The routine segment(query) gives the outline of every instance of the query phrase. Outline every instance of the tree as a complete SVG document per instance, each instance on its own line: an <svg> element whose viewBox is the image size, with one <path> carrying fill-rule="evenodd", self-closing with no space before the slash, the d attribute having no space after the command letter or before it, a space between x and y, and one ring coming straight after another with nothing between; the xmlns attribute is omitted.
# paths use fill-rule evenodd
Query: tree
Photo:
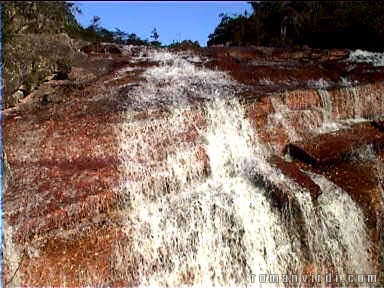
<svg viewBox="0 0 384 288"><path fill-rule="evenodd" d="M154 28L151 33L151 34L150 38L154 40L152 41L158 41L158 40L160 36L158 33L156 28Z"/></svg>
<svg viewBox="0 0 384 288"><path fill-rule="evenodd" d="M160 36L159 33L158 33L156 28L154 28L151 33L150 38L153 40L149 43L151 43L151 45L157 46L161 46L161 44L158 40Z"/></svg>
<svg viewBox="0 0 384 288"><path fill-rule="evenodd" d="M98 16L93 16L92 20L91 21L91 25L89 27L91 30L96 31L100 28L101 18Z"/></svg>
<svg viewBox="0 0 384 288"><path fill-rule="evenodd" d="M65 32L68 26L76 26L77 23L74 15L80 12L80 10L75 4L62 1L16 1L2 2L2 12L3 36L6 41L15 34L24 33L32 33L36 34L45 33L49 34Z"/></svg>
<svg viewBox="0 0 384 288"><path fill-rule="evenodd" d="M128 33L121 30L117 28L116 27L114 32L112 32L113 36L113 41L114 41L121 44L125 42L126 41L128 37Z"/></svg>
<svg viewBox="0 0 384 288"><path fill-rule="evenodd" d="M384 6L382 0L374 0L370 1L270 1L259 1L249 2L253 9L252 15L229 16L221 13L221 21L209 38L208 45L220 44L241 45L286 46L309 46L319 48L339 48L384 50Z"/></svg>

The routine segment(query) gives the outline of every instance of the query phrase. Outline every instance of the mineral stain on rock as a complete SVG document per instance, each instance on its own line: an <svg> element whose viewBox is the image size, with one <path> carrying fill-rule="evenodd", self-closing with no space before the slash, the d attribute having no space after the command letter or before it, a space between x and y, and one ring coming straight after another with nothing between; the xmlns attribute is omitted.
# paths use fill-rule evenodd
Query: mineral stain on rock
<svg viewBox="0 0 384 288"><path fill-rule="evenodd" d="M303 50L219 47L177 51L139 46L113 46L85 45L81 58L68 74L68 79L52 78L42 84L14 107L3 110L4 170L6 179L4 208L6 245L4 278L17 286L71 285L151 286L208 285L243 285L249 282L250 272L303 273L308 270L359 273L383 271L379 256L383 245L381 224L383 212L382 161L384 135L379 119L384 113L384 98L380 97L384 72L377 67L375 76L365 70L349 69L346 62L348 50ZM346 87L339 82L342 77L358 79L359 85ZM328 94L327 106L321 98L325 90ZM292 130L298 139L291 142Z"/></svg>

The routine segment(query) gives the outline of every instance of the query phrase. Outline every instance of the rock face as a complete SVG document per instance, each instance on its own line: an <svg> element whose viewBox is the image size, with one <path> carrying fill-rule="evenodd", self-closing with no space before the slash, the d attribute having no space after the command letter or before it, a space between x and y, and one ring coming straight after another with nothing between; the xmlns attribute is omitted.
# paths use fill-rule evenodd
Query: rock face
<svg viewBox="0 0 384 288"><path fill-rule="evenodd" d="M5 150L9 155L11 167L14 171L14 184L5 195L5 208L7 212L7 225L13 229L12 235L7 235L15 253L20 250L20 254L11 257L21 257L21 253L28 253L28 258L24 258L20 270L23 276L19 281L33 285L61 285L65 276L73 283L83 283L81 273L93 273L102 277L109 275L109 271L101 272L103 262L108 269L109 250L108 246L115 235L113 208L116 204L116 195L114 190L118 184L118 152L115 144L114 125L118 121L118 99L110 97L106 94L99 98L94 97L104 89L103 84L113 73L114 65L119 66L120 58L100 61L89 59L89 64L94 68L102 66L105 71L85 83L61 80L53 80L46 82L16 107L3 112L4 118ZM7 262L9 268L4 281L8 280L16 264ZM42 249L38 258L33 256L34 249ZM112 225L102 225L107 222Z"/></svg>
<svg viewBox="0 0 384 288"><path fill-rule="evenodd" d="M355 125L348 129L336 131L332 133L319 135L301 142L290 143L287 147L287 152L293 157L309 164L332 164L345 159L342 159L360 149L370 145L375 147L378 149L382 148L384 141L384 134L376 128L370 126L370 124L366 124L364 125Z"/></svg>
<svg viewBox="0 0 384 288"><path fill-rule="evenodd" d="M114 287L146 285L174 286L187 285L247 285L251 271L273 271L277 273L305 273L309 271L362 273L383 271L383 210L383 132L381 118L384 113L383 67L347 62L348 50L289 50L266 48L211 48L173 53L166 50L127 46L118 51L88 45L65 79L51 77L14 107L3 111L4 150L12 173L12 181L5 188L5 254L4 284L16 286L87 286L107 285Z"/></svg>
<svg viewBox="0 0 384 288"><path fill-rule="evenodd" d="M9 188L12 184L13 178L13 174L8 161L7 158L7 157L3 150L2 161L2 165L3 177L2 181L3 185L3 191L4 191L8 190L8 186Z"/></svg>
<svg viewBox="0 0 384 288"><path fill-rule="evenodd" d="M4 42L4 66L3 73L4 83L3 106L6 108L13 107L19 103L22 99L40 85L47 76L54 74L65 74L69 72L71 66L74 62L78 63L85 59L78 49L81 42L69 38L66 34L26 34L14 35L11 41ZM23 92L19 87L24 85Z"/></svg>

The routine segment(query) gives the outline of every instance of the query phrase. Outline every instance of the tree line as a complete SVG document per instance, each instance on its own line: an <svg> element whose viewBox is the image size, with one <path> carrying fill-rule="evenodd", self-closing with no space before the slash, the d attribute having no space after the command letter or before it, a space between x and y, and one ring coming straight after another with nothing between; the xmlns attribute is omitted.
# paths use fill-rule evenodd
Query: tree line
<svg viewBox="0 0 384 288"><path fill-rule="evenodd" d="M154 28L151 33L149 39L142 39L134 33L128 33L117 28L114 30L107 29L101 25L101 18L95 15L91 20L90 25L83 27L76 19L76 15L82 12L76 4L65 1L21 1L5 2L1 2L2 9L2 31L3 41L10 41L14 35L21 34L40 34L45 33L50 34L65 33L72 38L76 39L80 39L91 42L112 42L122 44L162 46L161 45L159 32Z"/></svg>
<svg viewBox="0 0 384 288"><path fill-rule="evenodd" d="M259 46L290 47L307 46L317 48L339 48L383 50L384 46L384 1L265 1L249 2L253 10L251 14L236 15L231 17L225 14L221 15L221 21L212 34L209 35L208 46L215 45L246 46L252 45Z"/></svg>

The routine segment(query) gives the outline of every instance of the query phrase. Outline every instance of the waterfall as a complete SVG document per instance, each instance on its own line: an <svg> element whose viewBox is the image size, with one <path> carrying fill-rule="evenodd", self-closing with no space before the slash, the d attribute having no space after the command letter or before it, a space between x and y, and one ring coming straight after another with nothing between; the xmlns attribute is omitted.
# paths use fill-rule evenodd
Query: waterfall
<svg viewBox="0 0 384 288"><path fill-rule="evenodd" d="M317 132L321 134L330 132L338 130L344 126L340 123L335 121L334 117L332 115L333 105L329 92L325 89L321 89L323 88L317 90L320 97L321 103L321 110L323 114L323 121L321 126L317 128Z"/></svg>
<svg viewBox="0 0 384 288"><path fill-rule="evenodd" d="M319 89L318 92L320 96L322 106L324 117L324 122L329 122L332 116L332 103L328 91L324 89Z"/></svg>
<svg viewBox="0 0 384 288"><path fill-rule="evenodd" d="M319 175L308 173L314 182L323 190L316 202L312 200L309 193L268 163L270 149L260 141L258 136L245 117L245 111L237 99L229 96L234 93L229 84L228 76L188 65L194 65L176 54L158 54L157 59L162 61L159 67L143 72L152 82L149 87L139 87L128 96L136 101L133 105L153 109L153 100L166 100L170 111L160 119L135 120L135 111L123 112L120 128L120 150L122 162L122 183L120 191L124 204L121 212L124 237L115 247L113 267L120 276L142 286L251 286L260 287L260 283L252 281L252 275L277 274L294 274L303 275L310 270L317 273L336 272L341 276L347 273L371 273L371 267L369 251L370 246L362 213L360 209L343 190ZM178 142L179 135L185 131L196 115L204 115L207 127L198 128L198 137L191 143ZM205 149L209 164L209 173L204 173L202 164L193 151L199 144ZM292 199L281 205L276 205L271 193L290 193ZM188 106L188 96L193 92L194 97L210 100L194 109ZM324 98L324 109L329 110L329 101ZM271 187L286 187L279 191L270 191ZM280 282L271 284L270 287L285 286ZM179 67L188 67L189 74ZM325 286L323 282L316 286Z"/></svg>
<svg viewBox="0 0 384 288"><path fill-rule="evenodd" d="M269 125L272 126L276 124L274 123L279 123L283 126L287 133L290 141L293 142L300 140L301 140L295 129L286 116L287 115L291 112L289 108L284 104L280 98L276 97L271 97L271 102L273 107L276 112L269 117Z"/></svg>
<svg viewBox="0 0 384 288"><path fill-rule="evenodd" d="M322 176L311 173L308 173L312 179L321 189L322 193L319 197L317 206L314 206L311 201L302 194L296 196L305 217L308 231L310 250L317 267L321 269L328 268L327 265L331 265L339 275L353 274L370 274L372 267L370 261L370 257L368 253L370 246L364 221L364 216L362 212L347 194L340 188Z"/></svg>
<svg viewBox="0 0 384 288"><path fill-rule="evenodd" d="M348 61L352 62L361 63L368 63L378 67L380 66L384 66L384 53L366 51L358 49L356 50L351 52L349 56Z"/></svg>
<svg viewBox="0 0 384 288"><path fill-rule="evenodd" d="M207 106L209 127L204 137L207 141L206 148L210 161L211 176L200 183L159 197L153 201L146 199L145 195L135 197L131 213L127 224L133 227L129 232L133 241L130 251L135 258L135 263L142 263L138 266L140 282L146 286L168 285L177 286L184 282L199 285L242 285L250 283L250 274L287 273L287 265L299 265L299 260L295 253L297 243L292 242L278 210L274 211L268 200L266 190L252 183L251 170L255 167L259 173L274 173L263 158L269 154L263 147L254 142L254 134L246 120L239 103L233 100L227 103L223 100L218 100ZM187 171L192 168L184 167Z"/></svg>

